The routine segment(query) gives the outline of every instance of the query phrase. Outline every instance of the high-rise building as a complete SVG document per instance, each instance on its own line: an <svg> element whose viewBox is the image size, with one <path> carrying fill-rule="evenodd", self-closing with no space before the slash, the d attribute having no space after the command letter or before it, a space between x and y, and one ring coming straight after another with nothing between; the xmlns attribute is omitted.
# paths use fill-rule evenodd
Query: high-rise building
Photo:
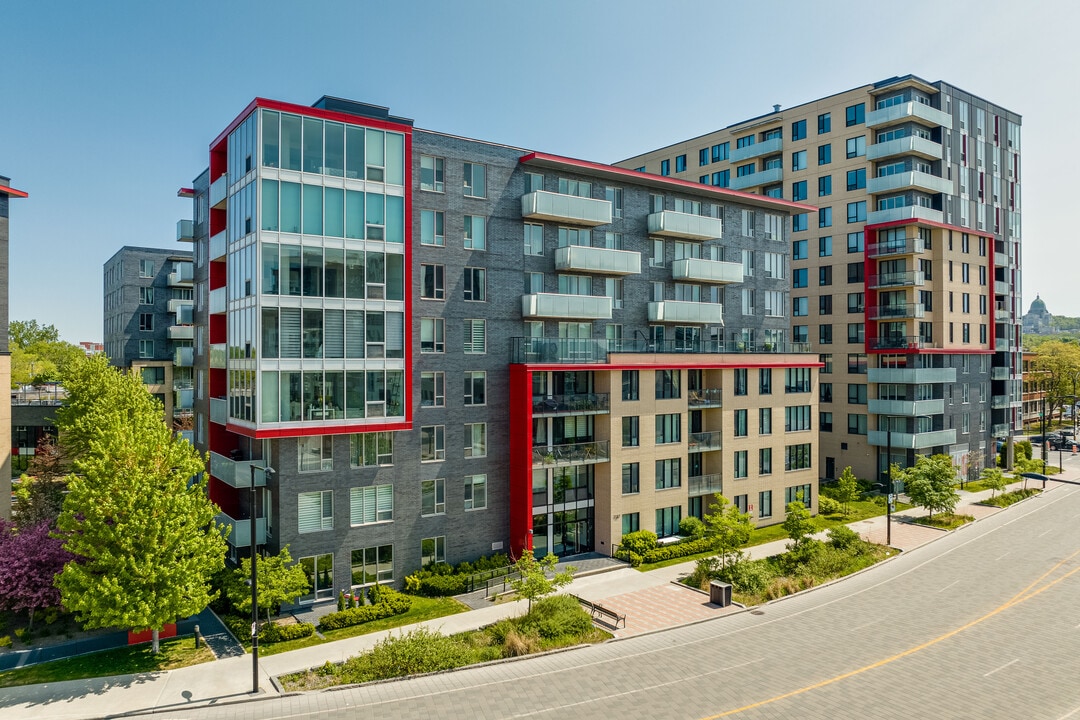
<svg viewBox="0 0 1080 720"><path fill-rule="evenodd" d="M11 187L10 178L0 175L0 387L11 387L11 362L8 335L9 311L8 285L9 241L9 198L28 198L28 193ZM11 399L0 404L0 518L11 519Z"/></svg>
<svg viewBox="0 0 1080 720"><path fill-rule="evenodd" d="M887 467L890 440L893 462L910 466L916 454L947 453L970 474L993 464L994 438L1021 428L1020 222L1020 115L943 82L931 82L909 75L866 85L754 118L616 163L640 171L815 205L816 211L793 217L790 315L794 340L811 342L824 363L820 384L821 476L832 479L849 464L861 478L880 477Z"/></svg>
<svg viewBox="0 0 1080 720"><path fill-rule="evenodd" d="M210 144L209 169L194 181L195 445L210 452L209 493L221 509L234 559L249 550L251 513L257 517L256 542L273 552L285 544L309 574L308 602L374 582L395 582L427 563L469 560L494 552L610 553L625 533L644 528L673 538L683 517L703 514L713 493L722 491L761 525L782 521L785 503L797 499L816 509L817 355L792 339L784 309L789 302L790 216L811 206L424 130L380 107L324 97L311 107L256 99Z"/></svg>
<svg viewBox="0 0 1080 720"><path fill-rule="evenodd" d="M140 374L149 391L162 402L167 420L175 429L188 432L191 424L193 389L193 313L192 250L183 250L124 246L104 264L104 348L113 366L134 370ZM191 242L189 235L177 239Z"/></svg>

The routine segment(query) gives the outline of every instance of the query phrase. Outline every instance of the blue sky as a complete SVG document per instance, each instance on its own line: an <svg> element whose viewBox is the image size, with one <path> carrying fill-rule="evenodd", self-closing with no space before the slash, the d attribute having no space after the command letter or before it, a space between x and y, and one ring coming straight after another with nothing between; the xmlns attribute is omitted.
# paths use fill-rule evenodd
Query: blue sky
<svg viewBox="0 0 1080 720"><path fill-rule="evenodd" d="M1052 313L1080 316L1080 299L1071 290L1080 255L1069 247L1073 227L1062 219L1073 201L1080 133L1069 130L1080 109L1071 85L1080 60L1073 29L1080 23L1080 5L1069 2L966 2L911 0L900 5L842 1L752 3L547 0L540 2L281 2L277 0L166 2L6 2L0 27L5 72L0 89L0 172L31 197L11 202L10 317L55 324L67 341L102 340L102 264L122 245L173 247L176 220L192 216L190 202L175 197L206 165L208 143L255 95L308 105L325 93L384 105L425 128L608 163L753 116L907 72L948 82L1023 114L1024 308L1040 292Z"/></svg>

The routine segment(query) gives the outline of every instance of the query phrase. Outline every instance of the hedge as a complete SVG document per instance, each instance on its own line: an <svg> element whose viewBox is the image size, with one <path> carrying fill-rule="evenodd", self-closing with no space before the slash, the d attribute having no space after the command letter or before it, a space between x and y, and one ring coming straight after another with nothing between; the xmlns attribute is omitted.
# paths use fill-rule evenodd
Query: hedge
<svg viewBox="0 0 1080 720"><path fill-rule="evenodd" d="M307 637L315 633L315 626L310 623L297 623L285 624L269 623L263 625L260 629L259 637L260 642L271 643L293 640Z"/></svg>
<svg viewBox="0 0 1080 720"><path fill-rule="evenodd" d="M617 558L629 561L635 567L643 563L651 564L685 556L698 554L714 550L714 545L710 539L703 538L698 540L685 541L675 544L657 547L652 549L641 555L635 552L629 552L621 549L617 554Z"/></svg>
<svg viewBox="0 0 1080 720"><path fill-rule="evenodd" d="M371 605L352 608L328 614L320 620L319 628L324 631L340 629L407 612L411 608L412 600L407 596L385 587L372 594L379 598L377 603Z"/></svg>

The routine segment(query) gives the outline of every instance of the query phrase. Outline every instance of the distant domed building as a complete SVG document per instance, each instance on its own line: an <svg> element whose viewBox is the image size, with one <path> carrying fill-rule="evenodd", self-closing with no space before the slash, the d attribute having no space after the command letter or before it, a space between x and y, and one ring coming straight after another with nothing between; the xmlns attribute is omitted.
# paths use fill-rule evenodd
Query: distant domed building
<svg viewBox="0 0 1080 720"><path fill-rule="evenodd" d="M1028 312L1022 318L1023 333L1028 334L1049 334L1053 332L1051 325L1052 316L1048 311L1044 301L1037 295L1036 299L1032 302Z"/></svg>

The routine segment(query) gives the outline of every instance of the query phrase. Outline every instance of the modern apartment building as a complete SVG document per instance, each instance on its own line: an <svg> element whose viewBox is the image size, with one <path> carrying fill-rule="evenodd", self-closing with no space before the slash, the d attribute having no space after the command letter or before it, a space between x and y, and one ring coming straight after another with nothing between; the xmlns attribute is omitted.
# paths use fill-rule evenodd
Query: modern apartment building
<svg viewBox="0 0 1080 720"><path fill-rule="evenodd" d="M113 366L132 369L140 373L149 391L163 403L166 417L176 430L188 431L191 425L193 389L193 302L192 251L183 250L124 246L104 264L104 348ZM191 221L182 221L178 226L178 241L190 242Z"/></svg>
<svg viewBox="0 0 1080 720"><path fill-rule="evenodd" d="M414 128L412 121L363 103L325 97L310 107L256 98L210 145L209 168L184 192L194 197L195 285L195 445L210 452L209 493L222 509L234 558L248 552L250 514L257 516L256 542L272 552L287 544L310 576L309 602L373 582L398 582L425 563L469 560L493 552L609 553L625 532L645 528L674 537L681 517L701 514L710 495L721 490L763 524L781 521L786 500L800 499L815 509L819 357L790 338L786 268L790 260L790 214L812 211L812 206ZM754 271L745 262L755 247L774 272ZM724 337L725 324L748 329L733 342ZM729 312L748 303L761 309L753 316Z"/></svg>
<svg viewBox="0 0 1080 720"><path fill-rule="evenodd" d="M11 362L8 335L9 311L8 287L9 241L9 200L13 198L25 198L29 195L25 192L11 187L10 178L0 175L0 386L11 387ZM0 404L0 518L11 519L11 401Z"/></svg>
<svg viewBox="0 0 1080 720"><path fill-rule="evenodd" d="M818 212L794 215L792 236L791 307L794 340L812 343L824 363L820 385L821 476L832 479L848 464L862 477L876 477L886 469L890 439L893 462L910 465L916 454L946 453L971 473L993 462L994 439L1021 427L1020 115L943 82L929 82L910 74L867 85L748 120L617 163L639 171L811 204Z"/></svg>

